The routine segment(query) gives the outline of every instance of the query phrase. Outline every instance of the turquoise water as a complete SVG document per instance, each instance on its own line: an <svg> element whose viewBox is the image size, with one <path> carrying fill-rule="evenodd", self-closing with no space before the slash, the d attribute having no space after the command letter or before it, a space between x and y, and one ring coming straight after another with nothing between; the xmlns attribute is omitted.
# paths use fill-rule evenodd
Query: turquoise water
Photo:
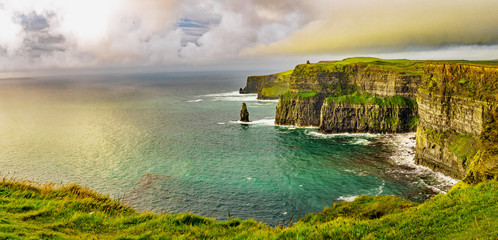
<svg viewBox="0 0 498 240"><path fill-rule="evenodd" d="M244 84L247 73L184 73L59 77L0 81L0 174L33 179L37 181L63 183L76 182L110 195L142 210L161 212L191 212L222 220L230 217L251 218L271 224L287 219L301 217L310 212L317 212L337 201L348 200L362 194L374 195L385 194L394 195L417 201L423 201L437 193L448 190L456 181L413 164L414 134L392 135L353 134L325 135L318 134L316 129L273 125L277 101L257 101L255 94L241 95L234 91ZM242 101L247 103L252 123L243 125L238 120Z"/></svg>

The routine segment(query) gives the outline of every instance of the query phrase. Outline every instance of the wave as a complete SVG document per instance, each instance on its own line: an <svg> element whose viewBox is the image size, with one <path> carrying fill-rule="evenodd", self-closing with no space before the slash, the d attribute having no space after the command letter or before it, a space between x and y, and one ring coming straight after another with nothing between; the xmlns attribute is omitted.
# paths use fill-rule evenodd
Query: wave
<svg viewBox="0 0 498 240"><path fill-rule="evenodd" d="M277 127L290 130L301 129L318 129L318 127L312 126L303 126L287 125L276 125Z"/></svg>
<svg viewBox="0 0 498 240"><path fill-rule="evenodd" d="M375 139L381 136L380 134L362 133L344 133L330 134L326 134L320 133L316 131L306 131L305 134L311 136L321 138L326 138L347 137L352 137L357 138L351 141L352 144L356 144L365 145L369 143L368 139Z"/></svg>
<svg viewBox="0 0 498 240"><path fill-rule="evenodd" d="M237 91L233 91L233 92L220 93L210 94L199 96L202 97L209 98L213 101L238 101L236 102L245 101L249 102L252 101L257 101L257 94L241 94Z"/></svg>
<svg viewBox="0 0 498 240"><path fill-rule="evenodd" d="M262 119L248 122L236 121L229 121L229 123L236 124L254 125L272 126L275 126L275 119L265 118L266 119Z"/></svg>
<svg viewBox="0 0 498 240"><path fill-rule="evenodd" d="M369 145L370 143L370 141L366 139L359 138L357 139L352 140L348 143L355 145Z"/></svg>
<svg viewBox="0 0 498 240"><path fill-rule="evenodd" d="M407 166L410 170L408 171L414 172L420 175L429 175L434 176L433 182L427 182L428 180L421 179L414 184L420 184L424 185L438 193L446 193L445 189L449 189L459 181L441 173L433 171L431 169L421 165L415 164L414 160L415 154L416 137L416 133L406 133L404 134L391 134L386 136L383 141L389 144L395 148L391 157L390 157L392 161L399 165Z"/></svg>
<svg viewBox="0 0 498 240"><path fill-rule="evenodd" d="M195 100L191 100L185 101L191 103L198 102L202 102L205 100L201 99L193 99Z"/></svg>
<svg viewBox="0 0 498 240"><path fill-rule="evenodd" d="M209 98L213 101L230 101L243 102L241 101L248 102L278 102L278 100L265 100L257 99L257 94L241 94L237 91L232 91L234 92L219 93L203 95L199 97Z"/></svg>
<svg viewBox="0 0 498 240"><path fill-rule="evenodd" d="M376 194L379 195L383 193L383 189L385 185L385 181L383 181L381 186L379 186L378 190L380 191Z"/></svg>
<svg viewBox="0 0 498 240"><path fill-rule="evenodd" d="M336 200L341 201L346 201L350 202L355 200L355 199L360 196L355 195L351 195L349 196L341 196L336 199Z"/></svg>

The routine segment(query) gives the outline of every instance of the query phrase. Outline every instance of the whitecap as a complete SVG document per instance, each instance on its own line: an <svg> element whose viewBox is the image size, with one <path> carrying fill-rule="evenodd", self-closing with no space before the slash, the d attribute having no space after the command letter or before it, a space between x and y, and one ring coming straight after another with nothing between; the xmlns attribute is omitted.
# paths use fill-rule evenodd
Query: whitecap
<svg viewBox="0 0 498 240"><path fill-rule="evenodd" d="M399 165L407 166L408 167L417 174L422 175L429 175L434 176L436 182L428 184L423 180L419 180L426 186L438 193L447 193L442 189L449 189L459 181L443 174L432 170L431 169L421 165L415 164L414 160L415 154L416 137L416 133L412 133L396 134L390 134L381 139L395 148L391 157L390 157L393 162Z"/></svg>
<svg viewBox="0 0 498 240"><path fill-rule="evenodd" d="M311 136L321 138L325 138L346 137L353 137L357 139L352 140L351 144L358 144L365 145L365 143L369 143L367 139L371 139L380 137L381 135L380 134L364 133L340 133L328 134L320 133L316 131L305 131L305 134ZM354 141L359 141L355 143Z"/></svg>
<svg viewBox="0 0 498 240"><path fill-rule="evenodd" d="M262 119L248 122L243 122L239 120L240 121L229 121L229 123L236 124L254 125L269 126L275 126L275 120L273 119L264 118L266 119Z"/></svg>
<svg viewBox="0 0 498 240"><path fill-rule="evenodd" d="M265 107L271 105L273 103L278 103L278 99L274 100L266 100L258 99L256 103L250 104L252 105L259 106L263 106Z"/></svg>
<svg viewBox="0 0 498 240"><path fill-rule="evenodd" d="M341 201L346 201L350 202L355 200L355 199L360 196L354 195L350 196L341 196L336 199L336 200Z"/></svg>
<svg viewBox="0 0 498 240"><path fill-rule="evenodd" d="M191 103L199 102L203 102L205 100L201 99L193 99L195 100L191 100L185 101Z"/></svg>
<svg viewBox="0 0 498 240"><path fill-rule="evenodd" d="M380 191L376 194L378 195L382 194L384 186L385 186L385 182L384 180L381 186L379 186L378 190Z"/></svg>
<svg viewBox="0 0 498 240"><path fill-rule="evenodd" d="M209 94L203 95L201 96L212 97L228 97L232 96L249 95L256 95L257 97L257 94L241 94L237 91L232 91L234 92L219 93Z"/></svg>
<svg viewBox="0 0 498 240"><path fill-rule="evenodd" d="M304 126L288 125L274 125L276 126L283 129L293 130L298 129L316 129L317 131L318 127L314 126Z"/></svg>
<svg viewBox="0 0 498 240"><path fill-rule="evenodd" d="M366 139L358 138L356 139L355 139L349 142L350 144L359 145L366 145L370 144L370 141Z"/></svg>
<svg viewBox="0 0 498 240"><path fill-rule="evenodd" d="M240 94L237 90L233 92L219 93L203 95L201 97L209 98L213 100L214 101L228 101L245 102L258 101L262 101L257 99L257 94Z"/></svg>

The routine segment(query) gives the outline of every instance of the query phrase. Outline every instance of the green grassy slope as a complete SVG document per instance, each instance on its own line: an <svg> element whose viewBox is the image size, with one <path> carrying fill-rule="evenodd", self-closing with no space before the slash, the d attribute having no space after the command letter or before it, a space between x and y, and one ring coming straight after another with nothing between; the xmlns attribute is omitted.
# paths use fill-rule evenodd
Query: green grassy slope
<svg viewBox="0 0 498 240"><path fill-rule="evenodd" d="M371 239L379 238L396 239L492 239L498 238L498 203L498 182L494 181L473 186L460 184L447 194L441 194L421 205L392 196L378 196L374 197L362 196L351 202L336 203L333 207L327 208L321 213L309 214L290 227L287 221L284 226L272 227L250 220L241 221L237 219L221 222L191 214L163 214L141 213L90 190L76 185L71 185L55 188L51 185L35 186L30 183L7 179L0 181L0 239L205 239L209 238L222 239Z"/></svg>
<svg viewBox="0 0 498 240"><path fill-rule="evenodd" d="M290 78L293 72L293 70L289 70L284 72L274 74L277 75L277 81L271 83L264 86L261 90L261 96L265 97L266 98L277 98L284 93L288 91L289 87Z"/></svg>
<svg viewBox="0 0 498 240"><path fill-rule="evenodd" d="M383 68L407 74L418 74L420 75L424 73L424 66L431 63L449 63L453 64L460 63L481 65L492 66L498 66L498 61L477 61L455 60L418 60L396 59L383 59L371 57L354 57L350 58L347 58L340 61L321 61L315 64L324 69L351 64L363 64L369 66L374 66Z"/></svg>

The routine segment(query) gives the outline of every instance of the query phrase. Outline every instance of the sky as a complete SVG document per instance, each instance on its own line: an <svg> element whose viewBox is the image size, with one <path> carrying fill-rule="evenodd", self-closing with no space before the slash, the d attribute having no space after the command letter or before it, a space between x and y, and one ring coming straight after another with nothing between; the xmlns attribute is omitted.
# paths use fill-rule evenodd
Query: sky
<svg viewBox="0 0 498 240"><path fill-rule="evenodd" d="M288 68L304 61L335 60L353 56L371 56L385 58L428 59L454 59L483 60L498 59L498 1L494 0L326 0L93 0L0 0L0 72L88 70L109 69L119 70L140 69L162 71L208 69L218 70L268 68Z"/></svg>

